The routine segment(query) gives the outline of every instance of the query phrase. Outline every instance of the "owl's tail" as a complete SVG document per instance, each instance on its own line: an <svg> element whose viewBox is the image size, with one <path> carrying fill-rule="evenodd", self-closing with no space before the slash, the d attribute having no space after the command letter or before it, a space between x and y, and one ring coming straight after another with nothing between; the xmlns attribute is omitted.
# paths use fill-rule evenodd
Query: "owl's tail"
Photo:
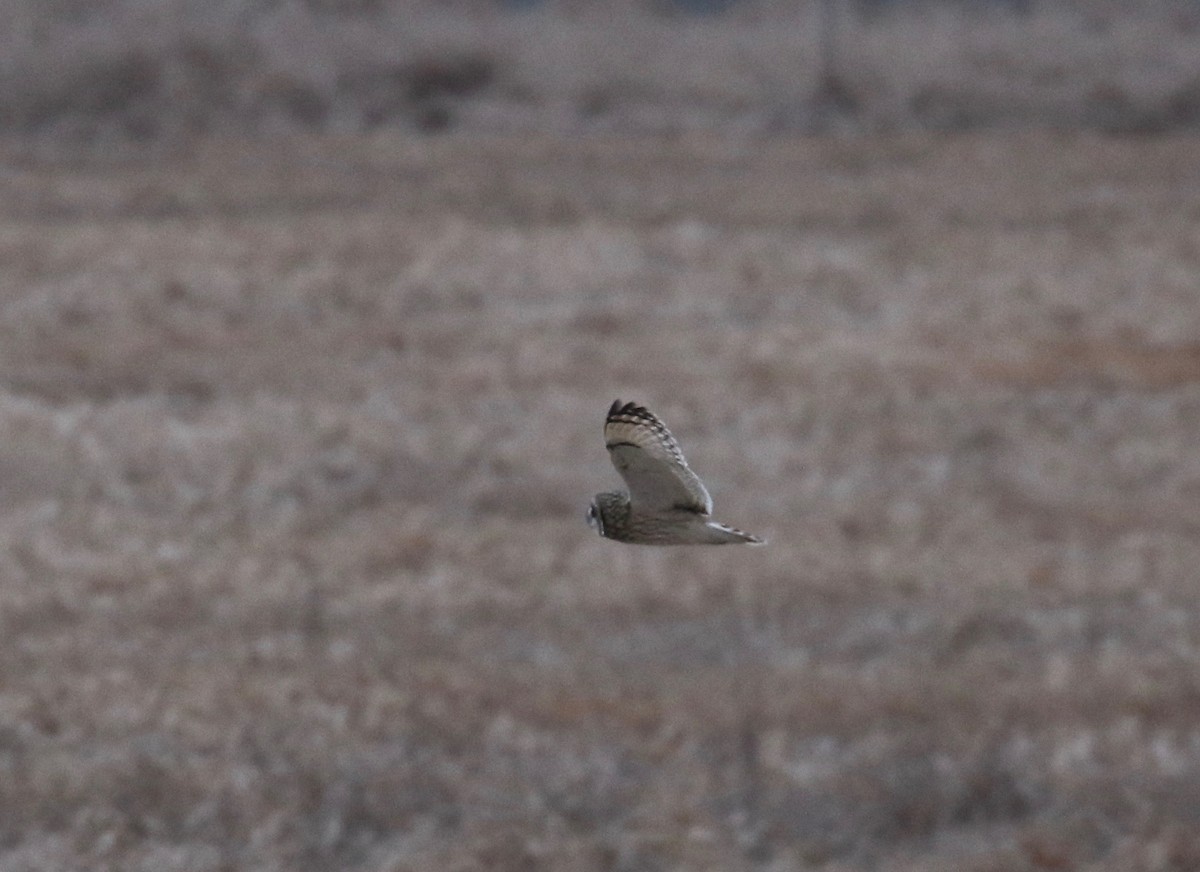
<svg viewBox="0 0 1200 872"><path fill-rule="evenodd" d="M759 545L766 544L764 539L717 522L709 520L705 525L706 535L706 544L746 544Z"/></svg>

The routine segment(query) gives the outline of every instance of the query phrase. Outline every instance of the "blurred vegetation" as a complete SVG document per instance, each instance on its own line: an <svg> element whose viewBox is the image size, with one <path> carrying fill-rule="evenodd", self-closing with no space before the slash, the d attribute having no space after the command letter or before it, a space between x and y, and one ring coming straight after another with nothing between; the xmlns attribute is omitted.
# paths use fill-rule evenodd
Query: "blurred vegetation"
<svg viewBox="0 0 1200 872"><path fill-rule="evenodd" d="M1200 612L1194 605L1200 542L1199 164L1195 139L1055 135L822 137L747 144L725 137L427 138L387 135L212 141L177 155L114 161L8 161L0 189L0 869L183 872L330 870L841 872L1191 872L1200 867ZM764 549L635 549L599 539L582 521L590 494L617 483L599 438L603 410L615 396L645 399L669 421L723 513L769 535Z"/></svg>
<svg viewBox="0 0 1200 872"><path fill-rule="evenodd" d="M1133 5L1094 0L1073 2L779 0L646 0L440 3L433 0L228 0L224 2L109 0L5 0L0 13L0 131L68 142L112 138L147 140L296 131L358 132L385 127L405 130L677 132L696 129L755 133L1042 127L1151 132L1197 127L1200 116L1200 5L1186 0L1161 0Z"/></svg>

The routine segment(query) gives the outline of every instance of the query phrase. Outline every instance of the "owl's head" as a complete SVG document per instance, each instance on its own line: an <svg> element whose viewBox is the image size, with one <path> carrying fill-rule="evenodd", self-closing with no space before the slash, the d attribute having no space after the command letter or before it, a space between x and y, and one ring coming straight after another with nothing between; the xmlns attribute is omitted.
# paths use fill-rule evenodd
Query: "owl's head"
<svg viewBox="0 0 1200 872"><path fill-rule="evenodd" d="M587 511L586 518L588 526L596 530L600 536L604 537L604 524L602 512L597 500L595 498L590 504Z"/></svg>
<svg viewBox="0 0 1200 872"><path fill-rule="evenodd" d="M606 492L596 494L588 509L586 518L589 525L603 537L621 539L627 523L630 512L630 500L628 495L623 492Z"/></svg>

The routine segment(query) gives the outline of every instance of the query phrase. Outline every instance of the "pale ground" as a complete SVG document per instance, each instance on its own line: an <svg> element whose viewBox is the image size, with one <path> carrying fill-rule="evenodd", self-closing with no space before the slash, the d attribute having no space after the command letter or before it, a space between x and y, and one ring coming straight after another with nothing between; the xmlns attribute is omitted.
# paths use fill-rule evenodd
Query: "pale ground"
<svg viewBox="0 0 1200 872"><path fill-rule="evenodd" d="M718 139L329 139L215 146L158 158L52 163L9 149L0 185L0 870L781 870L956 872L1200 869L1200 291L1200 140L1029 136L749 142ZM663 414L712 490L719 518L770 538L765 549L639 550L599 540L582 522L589 495L617 483L599 440L603 412L614 397L643 401Z"/></svg>

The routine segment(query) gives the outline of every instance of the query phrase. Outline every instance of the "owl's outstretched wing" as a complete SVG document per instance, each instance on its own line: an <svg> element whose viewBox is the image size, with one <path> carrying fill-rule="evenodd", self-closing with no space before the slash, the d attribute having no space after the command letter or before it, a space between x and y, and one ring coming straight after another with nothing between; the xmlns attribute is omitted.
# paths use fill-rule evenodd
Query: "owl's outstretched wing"
<svg viewBox="0 0 1200 872"><path fill-rule="evenodd" d="M677 442L663 423L647 409L632 402L622 404L619 400L613 403L607 414L604 430L605 440L612 462L626 483L634 506L646 511L684 510L706 515L712 511L711 498L698 476L689 468Z"/></svg>

